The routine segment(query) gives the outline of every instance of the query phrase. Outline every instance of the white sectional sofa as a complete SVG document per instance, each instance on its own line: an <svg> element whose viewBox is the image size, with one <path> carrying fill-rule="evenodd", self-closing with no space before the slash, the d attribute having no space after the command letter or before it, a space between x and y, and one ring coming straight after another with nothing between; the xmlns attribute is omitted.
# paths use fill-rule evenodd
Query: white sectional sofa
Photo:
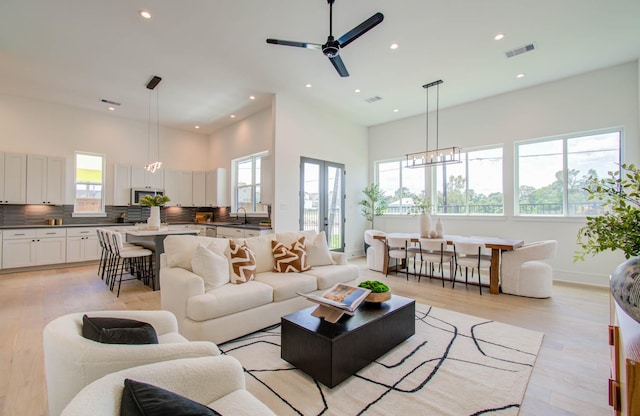
<svg viewBox="0 0 640 416"><path fill-rule="evenodd" d="M272 234L231 241L240 244L245 243L255 255L256 276L254 280L239 284L229 281L234 271L229 266L229 239L182 235L169 236L165 239L160 271L161 308L176 314L180 333L190 340L207 340L218 344L278 323L283 316L314 304L295 293L324 292L337 283L355 284L359 274L357 266L347 264L345 253L329 252L323 232L319 234L314 231L295 232ZM305 237L305 248L311 269L303 272L274 272L273 240L289 245L303 236ZM205 247L216 254L211 256L219 260L223 252L226 259L225 270L219 262L203 271L202 262L197 260ZM194 272L193 265L197 266L200 275Z"/></svg>

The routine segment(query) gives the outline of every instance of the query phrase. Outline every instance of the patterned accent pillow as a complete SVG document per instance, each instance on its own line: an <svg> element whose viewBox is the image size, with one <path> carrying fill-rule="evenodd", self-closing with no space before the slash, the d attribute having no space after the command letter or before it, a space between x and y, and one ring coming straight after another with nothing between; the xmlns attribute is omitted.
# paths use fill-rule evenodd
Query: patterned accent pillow
<svg viewBox="0 0 640 416"><path fill-rule="evenodd" d="M256 267L255 256L252 250L247 247L246 243L240 245L230 240L230 261L234 274L230 276L232 283L238 284L247 282L255 279L256 271Z"/></svg>
<svg viewBox="0 0 640 416"><path fill-rule="evenodd" d="M276 241L271 241L275 264L273 272L302 272L311 269L308 263L304 242L306 237L302 236L297 240L292 243L290 247L280 242Z"/></svg>

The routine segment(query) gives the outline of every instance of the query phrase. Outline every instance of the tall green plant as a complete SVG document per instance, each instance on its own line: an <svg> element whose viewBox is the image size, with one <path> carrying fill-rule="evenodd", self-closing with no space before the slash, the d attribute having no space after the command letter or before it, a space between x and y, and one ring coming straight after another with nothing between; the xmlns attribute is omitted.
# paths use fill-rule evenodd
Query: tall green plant
<svg viewBox="0 0 640 416"><path fill-rule="evenodd" d="M579 230L577 243L581 248L574 254L574 261L583 260L586 254L594 255L600 252L610 250L623 250L626 259L640 255L640 170L633 165L622 164L620 171L609 172L609 177L601 179L591 176L584 190L588 192L590 200L596 200L603 201L604 213L598 216L588 216L586 225Z"/></svg>
<svg viewBox="0 0 640 416"><path fill-rule="evenodd" d="M363 189L363 192L367 198L360 201L359 204L362 205L362 214L367 221L371 222L371 228L374 229L374 218L381 215L386 211L387 205L387 200L383 190L380 189L379 185L372 183Z"/></svg>

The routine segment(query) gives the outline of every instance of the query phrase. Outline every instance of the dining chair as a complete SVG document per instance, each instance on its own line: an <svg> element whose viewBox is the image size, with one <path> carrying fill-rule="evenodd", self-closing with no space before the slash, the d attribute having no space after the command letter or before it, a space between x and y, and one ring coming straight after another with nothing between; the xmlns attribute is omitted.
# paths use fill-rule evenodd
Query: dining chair
<svg viewBox="0 0 640 416"><path fill-rule="evenodd" d="M446 250L447 245L447 241L443 239L420 238L418 241L418 251L420 255L420 270L418 276L419 281L422 274L422 266L425 265L425 273L429 272L428 277L434 277L435 265L438 265L443 288L445 283L444 268L445 263L449 265L449 277L453 276L454 253Z"/></svg>
<svg viewBox="0 0 640 416"><path fill-rule="evenodd" d="M405 272L408 281L409 273L409 258L415 258L415 251L408 250L412 239L408 237L387 237L387 252L388 264L390 264L392 259L396 259L396 273L401 262L404 262L405 266ZM389 267L388 266L386 275L388 276ZM415 262L414 264L414 274L415 272Z"/></svg>
<svg viewBox="0 0 640 416"><path fill-rule="evenodd" d="M481 269L489 269L489 275L491 268L491 258L489 255L483 254L484 244L470 241L469 242L457 241L454 244L455 266L454 275L452 281L452 288L455 288L455 279L458 269L465 268L465 284L468 285L468 277L469 267L472 271L472 278L475 268L478 272L478 283L480 294L482 295Z"/></svg>

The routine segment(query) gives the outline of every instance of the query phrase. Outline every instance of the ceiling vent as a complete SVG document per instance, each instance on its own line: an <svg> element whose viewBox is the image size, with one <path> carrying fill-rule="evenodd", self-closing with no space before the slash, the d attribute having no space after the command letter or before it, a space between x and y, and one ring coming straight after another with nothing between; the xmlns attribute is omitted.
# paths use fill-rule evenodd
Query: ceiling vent
<svg viewBox="0 0 640 416"><path fill-rule="evenodd" d="M534 43L530 43L521 47L507 51L505 53L507 58L511 58L528 52L535 51L536 47Z"/></svg>
<svg viewBox="0 0 640 416"><path fill-rule="evenodd" d="M365 100L368 103L373 103L382 99L380 96L373 96L375 97L371 97Z"/></svg>

